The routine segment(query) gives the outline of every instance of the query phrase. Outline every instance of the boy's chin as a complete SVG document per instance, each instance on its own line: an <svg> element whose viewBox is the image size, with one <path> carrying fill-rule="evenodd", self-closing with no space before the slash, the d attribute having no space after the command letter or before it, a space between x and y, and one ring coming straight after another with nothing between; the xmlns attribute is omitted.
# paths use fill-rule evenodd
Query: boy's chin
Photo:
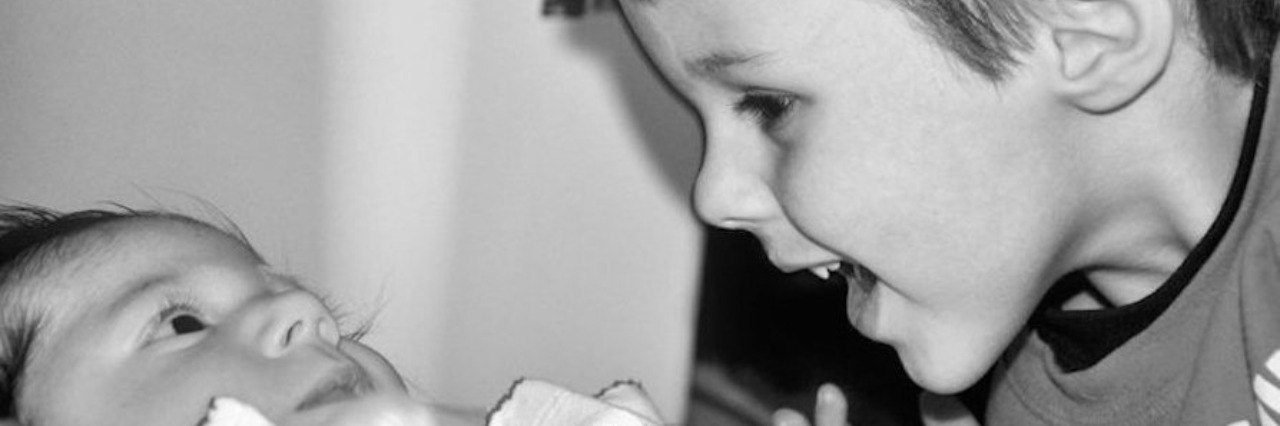
<svg viewBox="0 0 1280 426"><path fill-rule="evenodd" d="M899 358L906 372L913 382L925 390L936 394L945 395L955 394L965 390L977 383L987 371L990 363L971 357L966 358L953 353L936 353L931 356L921 356L898 349Z"/></svg>

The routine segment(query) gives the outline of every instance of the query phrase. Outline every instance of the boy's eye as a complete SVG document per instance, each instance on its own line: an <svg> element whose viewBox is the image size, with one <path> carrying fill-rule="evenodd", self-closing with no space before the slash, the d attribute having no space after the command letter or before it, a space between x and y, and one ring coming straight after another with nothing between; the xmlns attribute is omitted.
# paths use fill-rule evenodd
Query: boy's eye
<svg viewBox="0 0 1280 426"><path fill-rule="evenodd" d="M796 98L792 96L777 93L755 92L748 92L739 99L734 105L734 110L754 121L764 130L771 131L780 125L794 109Z"/></svg>
<svg viewBox="0 0 1280 426"><path fill-rule="evenodd" d="M206 328L206 324L200 319L190 314L180 314L169 319L168 323L175 335L180 335L202 331Z"/></svg>

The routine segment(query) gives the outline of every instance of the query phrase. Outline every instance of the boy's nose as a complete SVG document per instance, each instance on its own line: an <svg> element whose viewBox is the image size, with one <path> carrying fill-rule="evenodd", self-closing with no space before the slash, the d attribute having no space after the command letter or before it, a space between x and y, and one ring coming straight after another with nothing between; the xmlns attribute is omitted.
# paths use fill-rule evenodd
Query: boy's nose
<svg viewBox="0 0 1280 426"><path fill-rule="evenodd" d="M242 324L244 335L255 348L268 358L275 358L283 356L296 347L312 344L323 344L337 347L339 336L336 322L329 311L314 295L302 290L290 290L267 296L255 302L245 314Z"/></svg>
<svg viewBox="0 0 1280 426"><path fill-rule="evenodd" d="M719 148L709 141L694 189L694 208L704 222L720 228L750 230L769 218L777 209L771 190L765 179L767 162L757 154L739 149Z"/></svg>

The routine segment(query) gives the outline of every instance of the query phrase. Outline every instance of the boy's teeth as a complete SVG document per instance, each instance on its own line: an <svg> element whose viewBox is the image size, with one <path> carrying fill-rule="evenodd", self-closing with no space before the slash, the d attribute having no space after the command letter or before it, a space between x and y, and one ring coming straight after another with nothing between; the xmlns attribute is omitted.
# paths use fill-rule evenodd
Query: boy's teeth
<svg viewBox="0 0 1280 426"><path fill-rule="evenodd" d="M838 272L840 268L840 263L838 262L810 268L811 273L823 280L828 280L831 276L832 273Z"/></svg>

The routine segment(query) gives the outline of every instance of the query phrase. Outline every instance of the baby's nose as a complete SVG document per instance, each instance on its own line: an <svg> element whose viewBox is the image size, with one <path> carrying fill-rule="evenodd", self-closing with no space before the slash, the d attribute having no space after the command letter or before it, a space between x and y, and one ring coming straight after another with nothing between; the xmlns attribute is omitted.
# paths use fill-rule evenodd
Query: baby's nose
<svg viewBox="0 0 1280 426"><path fill-rule="evenodd" d="M264 356L271 358L284 356L295 347L311 344L325 344L336 347L339 340L339 335L336 322L329 311L316 296L301 290L291 290L267 296L252 307L245 320L250 336Z"/></svg>

